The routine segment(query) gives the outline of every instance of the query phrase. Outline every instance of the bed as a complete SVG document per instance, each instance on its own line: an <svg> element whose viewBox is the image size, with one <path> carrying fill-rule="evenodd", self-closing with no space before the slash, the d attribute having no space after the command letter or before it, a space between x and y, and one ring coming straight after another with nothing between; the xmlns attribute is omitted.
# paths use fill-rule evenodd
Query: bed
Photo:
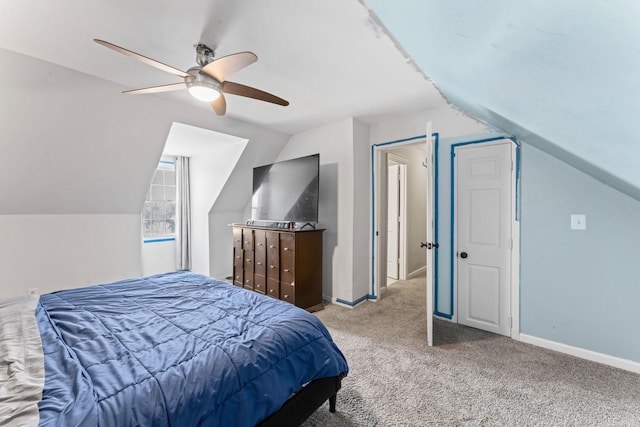
<svg viewBox="0 0 640 427"><path fill-rule="evenodd" d="M298 425L328 399L331 410L335 410L335 397L343 378L348 372L347 362L326 329L316 317L292 305L190 272L177 272L42 295L35 309L35 319L39 330L44 358L44 387L37 405L40 426L74 425L209 426Z"/></svg>

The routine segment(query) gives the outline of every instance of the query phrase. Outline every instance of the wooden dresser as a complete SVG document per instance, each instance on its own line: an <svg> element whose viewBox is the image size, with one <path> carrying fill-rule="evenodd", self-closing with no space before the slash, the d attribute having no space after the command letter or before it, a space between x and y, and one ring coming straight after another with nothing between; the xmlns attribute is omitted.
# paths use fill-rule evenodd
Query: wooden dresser
<svg viewBox="0 0 640 427"><path fill-rule="evenodd" d="M233 284L294 304L309 311L316 311L323 308L322 295L322 233L323 229L293 231L242 225L232 225L234 242L233 249L234 258L233 271Z"/></svg>

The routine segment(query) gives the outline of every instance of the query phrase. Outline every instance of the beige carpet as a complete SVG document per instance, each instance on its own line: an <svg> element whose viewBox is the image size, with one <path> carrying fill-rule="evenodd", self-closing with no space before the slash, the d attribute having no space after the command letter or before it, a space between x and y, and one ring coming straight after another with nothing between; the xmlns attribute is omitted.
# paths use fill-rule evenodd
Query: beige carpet
<svg viewBox="0 0 640 427"><path fill-rule="evenodd" d="M328 328L349 363L350 371L338 396L336 414L329 413L327 403L307 420L303 426L607 426L640 426L640 375L635 374L554 352L474 329L436 320L434 328L435 347L426 347L425 282L423 277L393 284L378 303L368 302L352 310L331 304L316 314Z"/></svg>

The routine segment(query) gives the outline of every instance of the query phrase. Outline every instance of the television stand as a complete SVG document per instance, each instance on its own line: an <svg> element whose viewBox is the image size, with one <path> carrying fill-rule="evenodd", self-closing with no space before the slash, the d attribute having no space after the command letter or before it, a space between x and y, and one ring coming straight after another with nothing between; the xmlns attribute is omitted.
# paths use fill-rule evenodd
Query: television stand
<svg viewBox="0 0 640 427"><path fill-rule="evenodd" d="M293 230L259 226L255 224L232 224L234 261L233 268L233 284L260 293L285 301L312 312L323 309L322 292L322 254L323 250L322 237L323 229L303 229Z"/></svg>

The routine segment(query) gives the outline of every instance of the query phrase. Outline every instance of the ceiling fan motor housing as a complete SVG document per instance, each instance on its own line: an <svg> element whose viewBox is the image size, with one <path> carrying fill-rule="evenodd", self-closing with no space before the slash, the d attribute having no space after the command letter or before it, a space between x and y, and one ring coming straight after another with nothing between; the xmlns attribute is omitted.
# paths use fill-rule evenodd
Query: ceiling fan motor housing
<svg viewBox="0 0 640 427"><path fill-rule="evenodd" d="M202 67L203 67L212 62L214 58L214 50L205 45L200 43L195 46L196 50L196 62Z"/></svg>
<svg viewBox="0 0 640 427"><path fill-rule="evenodd" d="M188 88L191 85L210 86L210 84L213 88L222 90L221 85L216 79L202 71L202 66L195 66L187 70L187 74L190 76L185 77L185 82Z"/></svg>

